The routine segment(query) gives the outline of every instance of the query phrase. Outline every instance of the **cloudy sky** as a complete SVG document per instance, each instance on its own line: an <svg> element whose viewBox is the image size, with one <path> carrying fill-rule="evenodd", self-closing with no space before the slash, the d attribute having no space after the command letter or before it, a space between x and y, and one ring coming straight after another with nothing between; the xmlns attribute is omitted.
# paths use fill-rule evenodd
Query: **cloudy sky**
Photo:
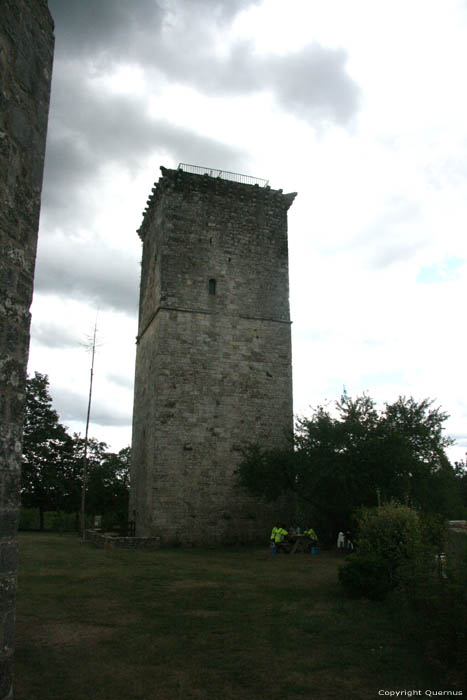
<svg viewBox="0 0 467 700"><path fill-rule="evenodd" d="M382 405L402 395L432 399L451 415L446 429L458 441L449 456L460 459L467 450L467 338L465 305L467 298L467 0L150 0L48 0L56 25L56 46L36 276L29 372L48 373L55 406L69 429L84 432L91 356L83 348L96 320L101 343L96 356L91 433L117 450L131 442L132 395L141 247L137 233L147 198L161 166L176 167L180 161L269 178L271 187L299 193L289 213L289 240L295 412L303 416L310 407L340 398L343 387L353 396L366 391Z"/></svg>

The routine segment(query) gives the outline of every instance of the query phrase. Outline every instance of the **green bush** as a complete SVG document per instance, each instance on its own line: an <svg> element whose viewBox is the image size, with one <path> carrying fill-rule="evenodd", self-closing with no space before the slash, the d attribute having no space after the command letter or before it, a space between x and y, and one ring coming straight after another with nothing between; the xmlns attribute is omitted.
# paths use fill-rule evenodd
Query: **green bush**
<svg viewBox="0 0 467 700"><path fill-rule="evenodd" d="M20 511L19 530L39 530L40 523L39 516L39 510L36 508L26 508L22 507Z"/></svg>
<svg viewBox="0 0 467 700"><path fill-rule="evenodd" d="M345 565L340 568L338 576L341 583L349 596L355 598L365 597L374 600L383 600L391 589L391 573L389 561L376 553L364 554L355 553L348 556Z"/></svg>
<svg viewBox="0 0 467 700"><path fill-rule="evenodd" d="M405 633L424 649L425 655L438 670L439 675L455 687L461 687L465 671L465 660L467 656L467 535L444 531L444 554L441 558L430 542L426 541L412 561L401 567L398 586L394 601L401 616Z"/></svg>
<svg viewBox="0 0 467 700"><path fill-rule="evenodd" d="M358 524L358 531L356 541L358 551L362 553L377 553L391 562L393 566L397 566L404 561L412 558L420 545L422 536L420 519L418 513L410 507L391 502L374 509L365 509L361 512Z"/></svg>
<svg viewBox="0 0 467 700"><path fill-rule="evenodd" d="M401 622L401 628L424 652L431 665L436 668L439 678L454 687L461 687L467 654L467 535L447 530L443 518L435 515L421 516L410 508L392 502L375 509L362 511L357 519L356 553L347 557L339 572L339 580L349 596L382 600L391 593L389 604L393 605Z"/></svg>
<svg viewBox="0 0 467 700"><path fill-rule="evenodd" d="M77 514L73 513L58 512L54 513L46 513L46 522L45 520L46 529L56 532L71 532L79 530L79 523L77 519Z"/></svg>
<svg viewBox="0 0 467 700"><path fill-rule="evenodd" d="M77 531L78 527L77 513L70 513L48 511L44 513L44 531L67 532ZM40 530L39 508L26 508L22 507L20 513L19 530Z"/></svg>
<svg viewBox="0 0 467 700"><path fill-rule="evenodd" d="M381 600L397 586L401 569L416 556L422 541L422 530L418 513L411 508L394 503L389 503L374 509L365 509L360 512L357 522L356 553L347 557L346 562L339 572L339 579L348 595L355 597L364 597Z"/></svg>

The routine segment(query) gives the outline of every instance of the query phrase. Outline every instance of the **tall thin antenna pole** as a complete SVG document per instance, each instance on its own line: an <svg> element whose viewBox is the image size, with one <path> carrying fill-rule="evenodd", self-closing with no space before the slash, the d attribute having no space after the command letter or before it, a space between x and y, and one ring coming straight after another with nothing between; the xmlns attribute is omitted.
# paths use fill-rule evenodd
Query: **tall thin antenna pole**
<svg viewBox="0 0 467 700"><path fill-rule="evenodd" d="M82 489L81 500L81 524L83 541L85 537L86 524L85 521L86 509L85 496L86 498L87 475L88 459L87 455L88 449L88 436L90 415L92 395L92 391L96 343L97 325L97 315L96 318L92 342L92 357L90 373L90 382L87 415L84 446L83 467Z"/></svg>

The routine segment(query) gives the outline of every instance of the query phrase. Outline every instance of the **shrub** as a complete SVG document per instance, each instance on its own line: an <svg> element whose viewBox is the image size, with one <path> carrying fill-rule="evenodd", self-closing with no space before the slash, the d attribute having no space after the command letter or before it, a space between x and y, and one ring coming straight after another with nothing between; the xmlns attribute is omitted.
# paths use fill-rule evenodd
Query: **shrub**
<svg viewBox="0 0 467 700"><path fill-rule="evenodd" d="M439 675L455 687L461 687L465 671L465 659L467 655L467 536L445 531L444 536L445 558L441 559L428 540L419 551L413 560L401 568L398 587L395 601L398 607L399 614L403 616L405 633L414 639L424 650L426 656L437 670Z"/></svg>
<svg viewBox="0 0 467 700"><path fill-rule="evenodd" d="M75 513L66 513L62 511L48 514L49 518L46 518L46 529L56 532L73 532L78 530L77 517Z"/></svg>
<svg viewBox="0 0 467 700"><path fill-rule="evenodd" d="M21 507L20 514L19 526L19 530L38 530L40 525L39 516L39 512L37 508L27 508Z"/></svg>
<svg viewBox="0 0 467 700"><path fill-rule="evenodd" d="M62 511L56 512L52 511L48 511L44 513L43 523L45 531L64 532L72 532L78 530L78 522L76 513L67 513ZM20 513L19 530L40 530L40 525L39 508L26 508L22 507Z"/></svg>
<svg viewBox="0 0 467 700"><path fill-rule="evenodd" d="M388 561L378 554L373 553L365 554L354 553L348 556L345 565L340 568L338 576L341 583L349 596L354 598L365 597L374 600L383 600L391 588L391 576L390 565Z"/></svg>
<svg viewBox="0 0 467 700"><path fill-rule="evenodd" d="M377 553L391 562L393 566L397 566L404 561L413 558L421 542L421 525L418 513L412 508L395 503L388 503L374 509L366 509L362 511L358 523L358 531L356 541L358 549L361 553Z"/></svg>
<svg viewBox="0 0 467 700"><path fill-rule="evenodd" d="M354 597L358 596L381 600L397 585L401 568L408 562L413 560L421 545L422 539L421 526L418 514L411 508L394 503L389 503L374 509L365 509L360 512L357 523L356 553L347 557L346 562L339 572L339 579L348 594Z"/></svg>
<svg viewBox="0 0 467 700"><path fill-rule="evenodd" d="M434 515L422 516L410 508L392 502L375 509L362 511L357 519L356 553L347 557L339 572L339 579L348 595L355 597L365 597L375 600L382 600L391 592L392 603L397 611L405 635L410 637L424 650L426 658L435 669L440 679L454 687L462 687L467 649L467 535L445 529L443 518Z"/></svg>

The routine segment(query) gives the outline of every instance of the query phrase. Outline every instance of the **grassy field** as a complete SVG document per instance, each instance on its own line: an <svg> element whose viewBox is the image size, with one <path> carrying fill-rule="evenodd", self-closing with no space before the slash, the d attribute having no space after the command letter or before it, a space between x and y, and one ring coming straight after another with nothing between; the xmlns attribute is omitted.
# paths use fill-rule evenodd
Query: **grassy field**
<svg viewBox="0 0 467 700"><path fill-rule="evenodd" d="M379 698L378 690L439 688L420 656L403 641L398 617L381 603L345 600L336 578L341 559L334 553L272 557L266 549L176 549L153 552L96 549L71 535L33 533L20 535L20 569L18 587L15 698L19 700L259 700Z"/></svg>

